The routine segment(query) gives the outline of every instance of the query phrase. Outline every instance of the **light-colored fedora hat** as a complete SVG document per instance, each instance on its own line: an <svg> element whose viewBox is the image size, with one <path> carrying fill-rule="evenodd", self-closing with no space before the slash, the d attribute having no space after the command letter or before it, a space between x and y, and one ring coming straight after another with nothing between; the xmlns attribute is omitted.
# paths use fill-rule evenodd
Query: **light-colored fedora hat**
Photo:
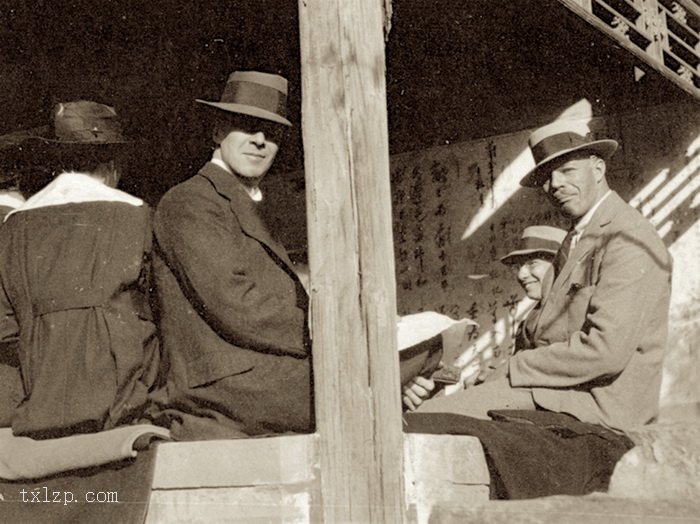
<svg viewBox="0 0 700 524"><path fill-rule="evenodd" d="M236 71L229 76L226 85L219 101L208 101L196 98L197 102L225 111L261 118L289 126L293 125L286 117L286 108L288 89L288 81L280 75L251 71Z"/></svg>
<svg viewBox="0 0 700 524"><path fill-rule="evenodd" d="M543 225L527 226L522 233L517 248L500 259L500 261L507 265L517 264L519 260L526 256L536 253L546 253L555 255L559 249L567 233L562 229L550 226Z"/></svg>
<svg viewBox="0 0 700 524"><path fill-rule="evenodd" d="M79 100L55 104L52 113L52 120L49 126L42 128L44 132L29 135L24 143L29 145L38 143L49 148L84 147L124 145L131 143L123 134L122 127L115 110L112 106L88 100Z"/></svg>
<svg viewBox="0 0 700 524"><path fill-rule="evenodd" d="M538 187L543 183L546 174L543 168L552 161L562 156L578 151L589 151L605 159L609 158L616 150L619 144L614 140L609 139L593 140L588 125L580 120L559 120L533 131L529 138L528 143L535 161L535 167L520 180L520 185L526 187Z"/></svg>

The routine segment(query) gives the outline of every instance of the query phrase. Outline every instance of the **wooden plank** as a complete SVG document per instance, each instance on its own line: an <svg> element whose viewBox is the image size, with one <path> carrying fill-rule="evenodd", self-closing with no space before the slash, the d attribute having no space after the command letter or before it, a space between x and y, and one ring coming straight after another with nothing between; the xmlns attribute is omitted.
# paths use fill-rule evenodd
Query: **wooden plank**
<svg viewBox="0 0 700 524"><path fill-rule="evenodd" d="M299 0L302 77L302 114L308 222L317 425L319 437L323 518L326 522L402 522L404 515L400 392L395 330L396 298L392 235L383 31L383 3L375 0Z"/></svg>
<svg viewBox="0 0 700 524"><path fill-rule="evenodd" d="M313 480L317 461L317 435L298 435L253 439L177 442L159 444L154 472L153 489L173 489L294 484Z"/></svg>
<svg viewBox="0 0 700 524"><path fill-rule="evenodd" d="M668 46L665 18L665 13L659 13L659 6L656 0L646 0L642 13L642 19L646 27L648 27L652 41L646 51L653 59L659 63L663 63L663 48Z"/></svg>

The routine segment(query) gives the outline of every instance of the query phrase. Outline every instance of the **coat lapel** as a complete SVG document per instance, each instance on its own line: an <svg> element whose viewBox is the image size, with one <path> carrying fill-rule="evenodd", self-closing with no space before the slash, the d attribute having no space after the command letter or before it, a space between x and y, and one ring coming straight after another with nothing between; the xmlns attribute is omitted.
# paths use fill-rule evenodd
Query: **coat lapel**
<svg viewBox="0 0 700 524"><path fill-rule="evenodd" d="M200 170L200 174L212 182L217 192L229 201L231 210L236 216L242 228L246 234L263 244L279 258L288 268L291 272L295 274L292 264L284 247L272 237L257 211L255 203L250 197L240 183L230 174L210 161Z"/></svg>
<svg viewBox="0 0 700 524"><path fill-rule="evenodd" d="M623 201L614 190L601 204L586 227L579 241L569 256L564 266L556 278L551 291L546 298L542 306L542 313L535 331L535 341L539 338L543 329L553 324L562 313L564 298L569 290L569 284L573 270L587 259L590 252L600 245L605 229L611 222L616 210Z"/></svg>

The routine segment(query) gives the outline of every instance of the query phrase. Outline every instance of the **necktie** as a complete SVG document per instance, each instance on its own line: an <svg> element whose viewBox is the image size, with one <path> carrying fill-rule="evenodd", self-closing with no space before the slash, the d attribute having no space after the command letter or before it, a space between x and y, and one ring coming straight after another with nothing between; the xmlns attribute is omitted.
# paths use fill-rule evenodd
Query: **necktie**
<svg viewBox="0 0 700 524"><path fill-rule="evenodd" d="M557 275L558 276L561 270L565 265L569 255L572 243L572 240L576 233L576 230L572 228L569 231L563 241L555 257L554 261L555 279Z"/></svg>

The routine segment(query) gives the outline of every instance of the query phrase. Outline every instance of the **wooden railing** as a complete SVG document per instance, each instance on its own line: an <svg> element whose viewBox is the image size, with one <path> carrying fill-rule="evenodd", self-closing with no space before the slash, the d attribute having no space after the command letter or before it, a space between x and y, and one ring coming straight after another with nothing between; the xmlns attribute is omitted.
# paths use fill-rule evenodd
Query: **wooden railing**
<svg viewBox="0 0 700 524"><path fill-rule="evenodd" d="M689 93L700 98L700 7L692 0L558 0L563 4L590 23L617 41L624 47Z"/></svg>

